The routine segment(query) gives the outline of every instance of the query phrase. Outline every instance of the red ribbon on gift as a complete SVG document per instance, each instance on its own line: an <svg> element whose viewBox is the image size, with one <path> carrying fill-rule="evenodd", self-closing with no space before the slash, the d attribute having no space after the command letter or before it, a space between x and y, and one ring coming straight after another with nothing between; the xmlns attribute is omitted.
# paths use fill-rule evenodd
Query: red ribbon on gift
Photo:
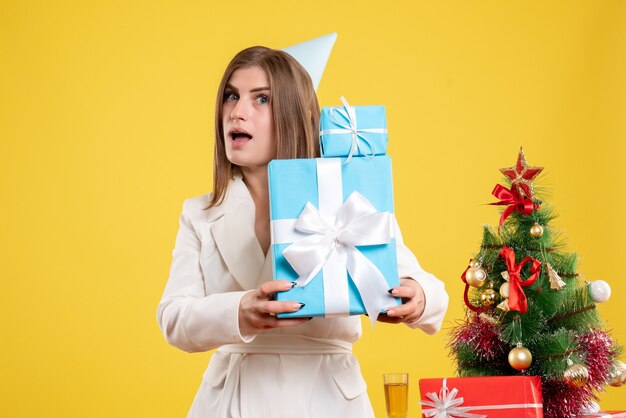
<svg viewBox="0 0 626 418"><path fill-rule="evenodd" d="M523 314L527 313L528 304L526 296L522 287L528 287L535 283L540 273L541 265L540 261L531 257L525 257L520 263L516 265L515 260L515 252L510 248L505 246L499 255L504 258L507 268L509 276L509 292L508 305L510 310L518 311ZM530 270L531 275L526 280L522 280L521 275L521 271L523 267L528 262L532 262Z"/></svg>
<svg viewBox="0 0 626 418"><path fill-rule="evenodd" d="M500 219L499 228L500 228L508 216L514 211L516 211L523 215L528 215L532 213L535 208L535 206L531 200L523 197L516 193L499 184L497 184L491 193L501 201L492 203L489 205L509 205L502 214Z"/></svg>

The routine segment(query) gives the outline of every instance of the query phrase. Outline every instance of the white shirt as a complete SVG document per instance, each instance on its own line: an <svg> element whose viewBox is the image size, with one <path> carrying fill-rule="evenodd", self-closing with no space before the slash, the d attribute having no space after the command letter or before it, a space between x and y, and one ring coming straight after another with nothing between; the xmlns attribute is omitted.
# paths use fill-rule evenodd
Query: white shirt
<svg viewBox="0 0 626 418"><path fill-rule="evenodd" d="M361 319L357 316L334 318L314 318L304 325L270 330L255 336L241 336L238 323L239 302L245 292L256 288L263 282L272 279L271 258L264 256L254 231L254 203L240 176L235 175L223 203L207 210L210 195L204 195L184 201L170 275L156 317L168 343L189 352L207 351L216 348L190 411L189 417L225 417L260 418L295 417L299 418L374 417L356 357L351 354L351 345L361 337ZM422 269L414 256L404 244L399 229L396 234L399 277L412 277L420 284L426 297L425 309L420 319L410 326L431 334L439 331L448 303L448 297L442 282Z"/></svg>

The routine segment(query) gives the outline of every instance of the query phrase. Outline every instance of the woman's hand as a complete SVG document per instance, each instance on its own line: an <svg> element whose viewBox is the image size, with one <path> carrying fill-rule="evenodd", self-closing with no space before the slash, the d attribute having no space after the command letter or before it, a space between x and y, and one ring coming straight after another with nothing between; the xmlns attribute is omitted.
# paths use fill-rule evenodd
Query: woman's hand
<svg viewBox="0 0 626 418"><path fill-rule="evenodd" d="M248 292L242 297L239 307L239 324L241 335L253 335L266 330L281 327L287 327L300 325L308 322L310 318L279 319L273 315L284 312L296 312L304 305L298 302L292 301L273 301L269 299L273 293L286 291L292 288L292 282L284 280L276 281L272 280L263 283L254 291Z"/></svg>
<svg viewBox="0 0 626 418"><path fill-rule="evenodd" d="M378 320L382 322L393 323L405 323L410 324L418 320L424 312L425 304L425 296L422 288L415 280L408 278L400 278L400 285L391 289L390 293L396 297L400 297L402 301L402 305L395 307L389 309L386 314L382 314L378 316Z"/></svg>

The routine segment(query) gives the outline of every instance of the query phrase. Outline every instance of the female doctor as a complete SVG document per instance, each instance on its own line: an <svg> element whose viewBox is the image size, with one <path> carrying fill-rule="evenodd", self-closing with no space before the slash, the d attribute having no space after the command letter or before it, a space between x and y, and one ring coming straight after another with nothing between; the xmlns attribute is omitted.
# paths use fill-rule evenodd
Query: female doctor
<svg viewBox="0 0 626 418"><path fill-rule="evenodd" d="M374 417L359 365L351 350L352 344L361 336L361 319L357 316L334 318L277 319L275 313L297 311L303 306L297 301L281 302L272 300L272 294L291 289L290 281L272 281L271 259L267 256L270 243L269 201L267 165L271 159L318 158L319 107L310 77L302 66L287 53L263 47L251 47L238 53L227 67L220 84L216 104L213 193L186 200L183 206L170 274L157 314L159 325L168 343L188 352L208 351L216 348L187 417L296 418ZM404 303L380 316L380 321L405 324L431 334L439 330L449 300L442 282L423 270L396 230L400 284L389 291Z"/></svg>

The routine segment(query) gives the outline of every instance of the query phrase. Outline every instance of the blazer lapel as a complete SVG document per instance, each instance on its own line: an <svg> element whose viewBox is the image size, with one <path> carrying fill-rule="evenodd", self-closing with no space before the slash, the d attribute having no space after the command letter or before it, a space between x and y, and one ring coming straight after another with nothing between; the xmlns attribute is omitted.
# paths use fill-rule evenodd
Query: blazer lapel
<svg viewBox="0 0 626 418"><path fill-rule="evenodd" d="M265 258L255 234L254 227L255 208L254 203L245 185L240 177L235 177L231 183L223 204L224 216L216 220L211 227L211 231L219 251L231 274L244 290L256 288L262 271Z"/></svg>

